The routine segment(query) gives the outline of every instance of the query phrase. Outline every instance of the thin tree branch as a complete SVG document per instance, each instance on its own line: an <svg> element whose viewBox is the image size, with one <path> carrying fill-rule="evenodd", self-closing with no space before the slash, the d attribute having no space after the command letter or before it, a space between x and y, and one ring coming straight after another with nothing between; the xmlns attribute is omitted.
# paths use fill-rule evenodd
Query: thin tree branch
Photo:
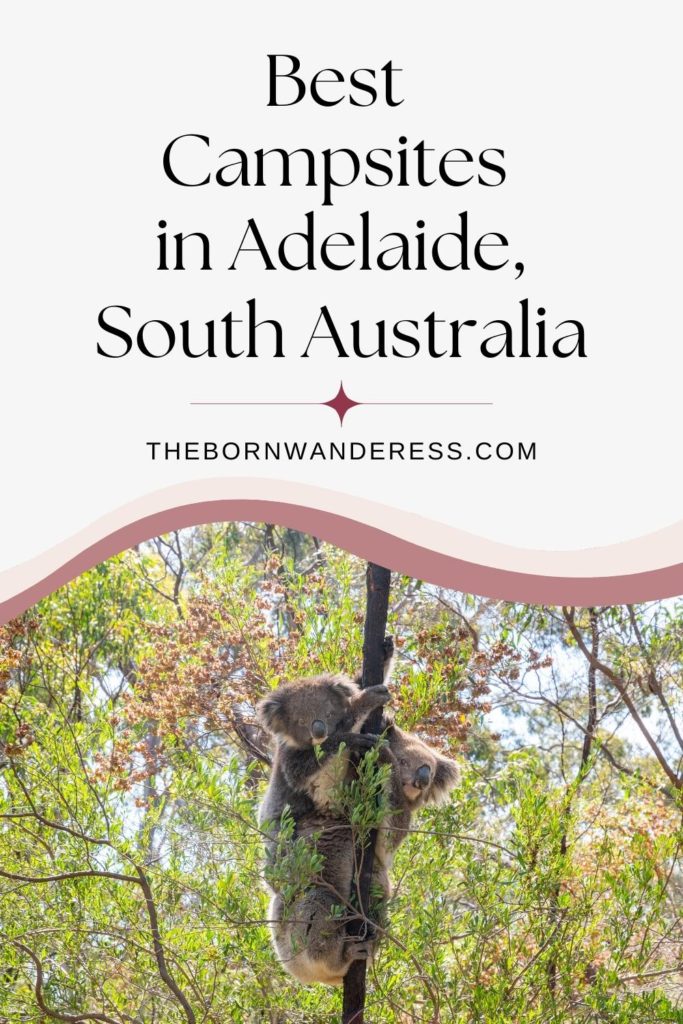
<svg viewBox="0 0 683 1024"><path fill-rule="evenodd" d="M153 950L160 978L176 999L182 1008L188 1024L196 1024L196 1017L192 1008L185 995L169 971L160 934L158 916L150 883L141 867L136 866L137 877L120 873L95 870L82 870L46 876L29 876L0 869L0 876L13 881L35 884L43 884L83 878L103 878L135 884L141 888L144 897L153 945ZM91 1019L100 1020L110 1019L100 1015L63 1016L43 1010L55 1019L71 1021ZM38 972L38 960L28 947L21 947L33 958ZM42 967L40 974L41 982L36 991L36 999L42 986Z"/></svg>
<svg viewBox="0 0 683 1024"><path fill-rule="evenodd" d="M139 881L145 900L152 938L154 953L160 977L166 986L173 994L183 1009L188 1024L196 1024L196 1016L187 998L169 971L160 934L157 912L150 884L143 870L136 867Z"/></svg>
<svg viewBox="0 0 683 1024"><path fill-rule="evenodd" d="M593 657L584 640L582 635L575 622L575 612L573 608L563 607L563 616L579 648L587 660L614 685L632 717L668 778L676 789L681 789L683 785L683 780L669 764L659 746L649 731L628 691L626 683L608 666L598 659Z"/></svg>
<svg viewBox="0 0 683 1024"><path fill-rule="evenodd" d="M31 960L35 968L36 975L34 987L34 995L38 1006L43 1014L53 1020L61 1021L70 1024L78 1024L85 1021L97 1021L103 1024L120 1024L120 1020L98 1012L68 1013L56 1010L48 1006L45 1000L43 992L44 978L44 971L42 962L35 952L24 944L11 939L7 939L10 945L27 955Z"/></svg>
<svg viewBox="0 0 683 1024"><path fill-rule="evenodd" d="M657 678L655 667L650 654L639 627L633 606L628 604L629 618L641 652L646 661L650 672L648 681L650 692L657 697L666 714L679 747L683 750L683 736L678 727L670 706L663 691L662 685Z"/></svg>
<svg viewBox="0 0 683 1024"><path fill-rule="evenodd" d="M44 876L29 876L8 871L0 868L0 877L4 877L10 880L31 884L44 884L82 878L99 878L108 879L130 883L139 884L137 877L120 873L94 869L87 869Z"/></svg>

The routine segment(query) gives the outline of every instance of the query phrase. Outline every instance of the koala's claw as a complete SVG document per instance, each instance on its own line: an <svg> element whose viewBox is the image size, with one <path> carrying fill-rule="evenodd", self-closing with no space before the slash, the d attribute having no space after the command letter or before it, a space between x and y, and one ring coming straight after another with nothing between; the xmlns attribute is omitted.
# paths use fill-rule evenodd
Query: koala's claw
<svg viewBox="0 0 683 1024"><path fill-rule="evenodd" d="M383 646L383 654L385 662L390 660L393 656L395 652L395 647L393 637L394 636L388 635L384 637Z"/></svg>

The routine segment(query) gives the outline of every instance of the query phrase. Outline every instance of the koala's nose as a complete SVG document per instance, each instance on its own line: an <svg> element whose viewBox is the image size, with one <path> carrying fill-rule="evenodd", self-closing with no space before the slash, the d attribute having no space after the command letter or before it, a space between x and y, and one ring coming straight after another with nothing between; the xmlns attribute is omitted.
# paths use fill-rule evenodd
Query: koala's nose
<svg viewBox="0 0 683 1024"><path fill-rule="evenodd" d="M431 776L431 772L428 765L421 765L416 771L414 781L415 786L420 789L424 788L429 784Z"/></svg>
<svg viewBox="0 0 683 1024"><path fill-rule="evenodd" d="M320 720L314 720L311 725L310 729L311 735L314 741L321 741L325 739L327 734L327 729L325 723Z"/></svg>

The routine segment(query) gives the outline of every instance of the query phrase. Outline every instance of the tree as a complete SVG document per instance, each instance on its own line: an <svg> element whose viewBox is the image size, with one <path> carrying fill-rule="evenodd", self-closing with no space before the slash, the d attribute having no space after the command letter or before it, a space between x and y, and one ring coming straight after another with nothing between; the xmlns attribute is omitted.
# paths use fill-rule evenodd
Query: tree
<svg viewBox="0 0 683 1024"><path fill-rule="evenodd" d="M384 647L388 610L391 575L390 571L373 563L369 563L366 570L367 593L363 651L362 684L363 688L382 684L384 675ZM351 967L344 980L342 1015L342 1024L363 1024L366 993L366 962L357 960ZM358 900L361 915L367 917L369 911L370 895L377 831L372 829L366 847L361 846L357 853ZM370 733L380 733L382 710L377 708L364 724L363 731Z"/></svg>
<svg viewBox="0 0 683 1024"><path fill-rule="evenodd" d="M51 595L0 634L0 1023L68 1017L159 1024L246 1022L326 1024L341 1018L341 992L297 987L279 968L270 949L256 809L267 774L267 747L252 718L254 702L279 678L328 670L356 672L362 658L366 566L357 559L320 541L266 524L230 523L177 532L110 559ZM680 601L654 602L629 608L555 609L507 604L449 591L395 574L387 626L399 650L393 701L399 722L463 758L463 780L452 802L416 818L414 834L398 849L387 933L367 987L367 1017L378 1022L621 1024L681 1021L683 943L679 726L683 696L683 606Z"/></svg>

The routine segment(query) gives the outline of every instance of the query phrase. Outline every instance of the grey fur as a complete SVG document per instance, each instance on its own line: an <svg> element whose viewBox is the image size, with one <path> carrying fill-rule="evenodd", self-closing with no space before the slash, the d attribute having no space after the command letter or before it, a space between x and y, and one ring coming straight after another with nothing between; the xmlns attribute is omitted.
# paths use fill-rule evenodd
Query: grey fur
<svg viewBox="0 0 683 1024"><path fill-rule="evenodd" d="M283 683L258 705L257 713L262 725L274 735L276 745L268 788L259 810L259 824L267 834L266 845L267 858L272 856L282 814L287 806L296 823L315 812L333 812L333 793L335 786L347 776L351 757L360 755L376 744L378 738L360 734L360 729L371 711L385 704L390 696L387 687L382 685L363 690L346 676L327 675ZM325 724L325 739L318 741L312 735L313 722ZM343 742L346 748L341 755L338 750Z"/></svg>
<svg viewBox="0 0 683 1024"><path fill-rule="evenodd" d="M282 967L304 984L318 983L340 985L352 962L359 959L373 959L376 943L376 933L372 925L367 926L363 934L354 936L348 934L348 924L356 915L352 907L353 900L355 837L347 820L312 814L298 824L298 837L315 845L317 852L322 855L322 866L314 884L305 884L301 890L287 900L278 892L273 894L270 906L271 930L276 951ZM378 863L373 874L373 887L379 892L381 904L389 897L389 883L383 866ZM377 916L377 907L371 911L374 920Z"/></svg>
<svg viewBox="0 0 683 1024"><path fill-rule="evenodd" d="M303 983L341 984L352 961L373 957L376 935L348 936L347 925L354 915L351 906L356 844L350 824L335 811L333 795L336 786L347 778L351 762L377 743L379 737L359 734L366 717L376 708L384 706L390 695L385 685L363 689L347 677L327 675L281 684L257 709L261 724L275 735L276 746L269 784L259 811L259 823L266 834L266 864L273 868L278 854L277 840L283 813L287 808L295 822L296 838L314 844L323 861L319 876L286 901L281 892L272 891L270 915L274 945L283 967ZM378 862L374 884L385 899L390 889L383 866ZM324 724L324 739L316 735L320 723ZM335 914L334 907L344 909Z"/></svg>
<svg viewBox="0 0 683 1024"><path fill-rule="evenodd" d="M417 736L399 728L390 716L384 715L384 734L387 745L381 750L380 759L392 764L390 796L391 811L379 832L375 855L386 872L391 867L396 849L407 836L414 813L426 805L444 803L451 789L458 783L459 771L455 762L434 750Z"/></svg>
<svg viewBox="0 0 683 1024"><path fill-rule="evenodd" d="M333 801L335 786L349 778L351 764L380 740L380 736L360 734L360 729L371 711L387 703L389 692L385 685L362 689L347 677L328 675L282 684L258 706L260 723L275 736L276 747L269 785L259 811L259 823L266 833L266 863L274 869L282 853L278 843L283 812L287 808L294 821L296 839L315 846L323 864L314 880L306 880L295 894L271 890L270 918L274 945L282 966L302 983L341 984L353 960L373 958L377 940L375 928L368 921L362 935L349 936L348 925L353 918L353 894L356 842L353 830ZM374 902L369 915L377 922L390 895L388 872L395 851L409 831L413 813L425 804L442 800L458 779L456 765L411 734L400 729L385 714L383 724L385 741L380 749L380 761L391 765L388 816L379 831L373 870ZM391 673L393 642L385 641L385 681Z"/></svg>

